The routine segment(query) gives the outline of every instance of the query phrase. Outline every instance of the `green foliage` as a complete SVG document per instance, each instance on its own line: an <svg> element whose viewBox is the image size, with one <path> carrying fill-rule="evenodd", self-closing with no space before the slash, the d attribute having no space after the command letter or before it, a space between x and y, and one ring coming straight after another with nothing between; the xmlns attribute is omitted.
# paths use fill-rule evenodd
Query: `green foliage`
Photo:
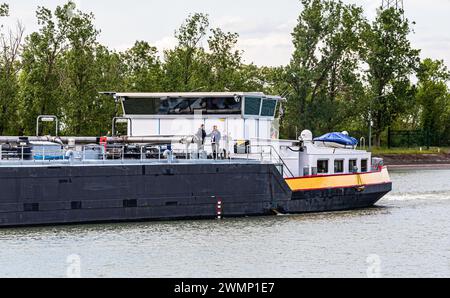
<svg viewBox="0 0 450 298"><path fill-rule="evenodd" d="M21 129L24 134L33 134L35 127L35 120L38 115L54 115L61 114L62 89L60 87L60 69L59 60L68 46L67 39L67 34L70 29L69 12L72 6L68 2L65 6L57 8L54 14L48 9L43 7L38 7L36 14L40 28L38 32L34 32L26 38L22 56L22 71L20 74L20 101L22 118Z"/></svg>
<svg viewBox="0 0 450 298"><path fill-rule="evenodd" d="M310 129L317 134L332 130L347 118L349 109L357 102L363 92L361 80L358 70L358 66L360 47L359 39L364 23L361 8L353 5L346 5L339 1L301 0L304 8L298 20L298 24L294 30L293 39L295 49L291 63L284 71L284 75L279 73L278 78L287 89L289 94L285 120L282 126L295 127L299 130Z"/></svg>
<svg viewBox="0 0 450 298"><path fill-rule="evenodd" d="M163 91L163 77L161 61L158 56L157 48L153 47L145 41L137 41L133 47L120 55L124 70L125 84L125 89L129 91L140 92L154 92Z"/></svg>
<svg viewBox="0 0 450 298"><path fill-rule="evenodd" d="M18 133L17 125L11 125L11 123L16 123L19 116L17 99L19 87L18 74L21 69L20 57L21 51L21 46L24 30L22 26L18 23L16 30L11 32L7 35L3 34L3 29L0 33L0 135ZM0 7L0 17L7 17L9 8L7 4L2 4Z"/></svg>
<svg viewBox="0 0 450 298"><path fill-rule="evenodd" d="M66 41L68 46L60 58L59 65L61 69L60 83L62 86L61 94L63 115L63 121L66 126L64 131L66 134L79 135L92 135L98 133L98 128L95 127L96 117L101 114L104 107L99 100L98 94L99 90L98 72L96 60L97 39L98 33L93 24L94 18L92 14L85 14L76 10L73 4L67 14L69 16L67 26Z"/></svg>
<svg viewBox="0 0 450 298"><path fill-rule="evenodd" d="M165 50L165 61L164 70L166 77L166 89L172 91L190 91L207 88L204 84L207 71L205 50L198 45L207 34L209 26L208 15L197 13L190 15L183 25L174 33L178 41L178 45L174 50Z"/></svg>
<svg viewBox="0 0 450 298"><path fill-rule="evenodd" d="M293 138L303 129L311 129L316 135L334 130L360 131L360 136L366 136L371 118L378 146L387 128L423 130L433 142L450 139L450 99L448 84L450 76L442 61L425 60L419 63L419 51L412 48L409 39L410 25L396 9L380 10L375 21L370 22L365 19L361 7L330 0L300 0L303 8L291 37L295 48L289 65L278 67L261 67L243 62L243 52L237 49L238 33L224 31L220 28L211 28L208 15L200 13L191 14L174 34L178 44L173 48L160 51L146 41L138 41L128 50L121 52L112 51L98 42L99 31L94 25L94 14L81 12L71 0L52 11L44 7L38 7L36 14L39 29L23 39L23 29L20 25L13 34L0 34L0 134L34 134L36 117L43 114L58 114L62 124L62 133L68 135L105 135L109 133L111 118L122 113L111 98L98 94L102 91L164 92L201 91L260 91L287 97L282 116L282 138ZM9 6L3 3L0 7L0 18L9 16ZM416 86L409 80L414 74L419 80ZM44 127L42 133L50 133L50 127Z"/></svg>
<svg viewBox="0 0 450 298"><path fill-rule="evenodd" d="M236 33L224 32L219 28L210 30L212 34L208 40L208 44L210 52L208 56L207 63L210 70L209 84L207 85L213 90L238 90L242 86L237 87L234 85L240 85L240 76L239 71L242 66L241 52L235 49L239 35Z"/></svg>
<svg viewBox="0 0 450 298"><path fill-rule="evenodd" d="M105 86L116 89L120 84L109 84L104 80L114 80L118 83L120 74L115 69L120 67L120 60L97 42L98 31L93 24L94 16L77 10L73 1L57 7L54 13L40 6L37 11L38 23L41 27L39 31L33 33L26 38L22 58L22 71L19 78L20 86L20 104L23 134L33 134L35 127L35 120L38 115L57 115L61 118L63 125L63 133L93 135L107 132L109 119L114 115L114 104L97 93Z"/></svg>
<svg viewBox="0 0 450 298"><path fill-rule="evenodd" d="M239 35L237 33L225 32L219 28L209 28L209 23L208 16L203 14L192 14L175 34L179 44L172 50L166 50L164 62L162 67L163 69L165 91L231 91L235 90L244 91L249 90L253 91L262 89L262 85L259 83L261 76L260 70L255 65L245 65L242 61L242 52L236 49ZM205 38L207 41L208 49L201 47L201 43Z"/></svg>
<svg viewBox="0 0 450 298"><path fill-rule="evenodd" d="M9 16L9 5L5 3L1 3L3 4L0 4L0 17L4 17Z"/></svg>
<svg viewBox="0 0 450 298"><path fill-rule="evenodd" d="M371 25L367 24L361 38L364 44L362 49L363 57L369 68L366 79L370 85L366 103L370 108L376 140L376 144L380 146L382 132L393 123L413 104L414 96L414 88L412 88L410 81L410 76L414 74L419 62L419 55L420 51L413 49L408 37L411 32L409 22L403 18L402 13L392 7L391 9L380 11L376 19Z"/></svg>
<svg viewBox="0 0 450 298"><path fill-rule="evenodd" d="M449 154L449 151L450 152L448 148L438 148L436 147L427 149L423 147L421 151L420 148L395 148L391 149L382 147L378 147L373 149L372 153L377 156L382 155L408 155L415 154L413 155L432 154Z"/></svg>
<svg viewBox="0 0 450 298"><path fill-rule="evenodd" d="M428 144L432 143L436 144L442 141L446 142L450 141L450 95L447 84L450 80L450 73L445 66L442 61L434 61L430 59L426 59L421 62L417 75L419 80L418 85L418 91L416 95L417 102L421 107L421 125L427 138Z"/></svg>

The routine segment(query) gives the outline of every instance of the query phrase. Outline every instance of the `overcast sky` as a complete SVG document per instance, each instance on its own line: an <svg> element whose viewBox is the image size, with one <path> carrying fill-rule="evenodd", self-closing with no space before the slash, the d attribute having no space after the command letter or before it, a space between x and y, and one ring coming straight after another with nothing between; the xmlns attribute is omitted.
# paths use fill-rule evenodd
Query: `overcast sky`
<svg viewBox="0 0 450 298"><path fill-rule="evenodd" d="M76 0L78 7L87 12L93 12L96 17L96 25L101 30L100 41L114 49L123 50L129 47L137 40L145 40L160 48L174 47L173 34L190 12L201 12L209 14L212 25L220 27L227 31L238 32L240 36L239 48L243 50L246 62L253 62L259 65L270 65L274 66L286 64L290 61L293 48L291 41L291 34L301 9L299 0L137 0ZM417 23L414 27L415 33L411 38L415 47L422 49L422 56L445 60L450 67L450 0L403 0L407 17ZM37 6L45 6L53 9L56 5L65 4L65 0L2 0L1 2L9 2L11 18L6 22L7 26L18 19L25 25L27 34L37 29L35 11ZM344 0L344 2L358 4L364 7L368 18L373 19L382 0Z"/></svg>

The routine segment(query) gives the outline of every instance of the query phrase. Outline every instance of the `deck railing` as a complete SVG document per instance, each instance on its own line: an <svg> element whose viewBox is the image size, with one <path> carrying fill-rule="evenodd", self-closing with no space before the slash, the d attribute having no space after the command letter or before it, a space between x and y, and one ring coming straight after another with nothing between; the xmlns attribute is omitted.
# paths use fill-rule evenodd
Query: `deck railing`
<svg viewBox="0 0 450 298"><path fill-rule="evenodd" d="M289 175L293 176L291 171L274 146L270 145L252 145L248 146L245 154L238 154L221 151L217 155L216 159L212 158L212 151L207 153L190 148L169 150L159 147L146 148L146 146L136 147L137 150L127 152L127 146L117 146L105 150L104 147L96 145L88 146L84 146L81 151L58 149L53 148L49 149L44 146L39 150L32 150L28 147L21 146L5 149L0 144L0 165L25 165L34 164L38 165L47 164L114 164L151 162L168 163L185 162L194 163L217 162L215 163L250 162L248 161L272 163L283 168L281 170L282 174L286 170Z"/></svg>
<svg viewBox="0 0 450 298"><path fill-rule="evenodd" d="M278 150L272 145L266 144L263 145L248 145L246 151L247 159L250 159L252 155L259 156L261 161L266 161L277 165L282 167L280 171L283 176L285 169L290 177L295 177L283 158L281 156ZM257 152L254 152L253 148L256 148Z"/></svg>

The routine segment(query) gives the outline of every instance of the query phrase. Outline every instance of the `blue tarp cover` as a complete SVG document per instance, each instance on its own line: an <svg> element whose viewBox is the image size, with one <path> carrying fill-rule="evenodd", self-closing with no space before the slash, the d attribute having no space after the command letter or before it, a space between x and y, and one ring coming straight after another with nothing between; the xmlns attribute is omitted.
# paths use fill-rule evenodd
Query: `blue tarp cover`
<svg viewBox="0 0 450 298"><path fill-rule="evenodd" d="M346 135L342 133L332 132L334 133L329 133L322 136L314 139L314 141L323 142L331 142L347 146L354 146L358 145L358 141L354 138Z"/></svg>
<svg viewBox="0 0 450 298"><path fill-rule="evenodd" d="M64 160L64 156L56 156L48 155L44 156L40 155L34 155L34 160L38 160L36 161L42 160L49 161L60 160Z"/></svg>

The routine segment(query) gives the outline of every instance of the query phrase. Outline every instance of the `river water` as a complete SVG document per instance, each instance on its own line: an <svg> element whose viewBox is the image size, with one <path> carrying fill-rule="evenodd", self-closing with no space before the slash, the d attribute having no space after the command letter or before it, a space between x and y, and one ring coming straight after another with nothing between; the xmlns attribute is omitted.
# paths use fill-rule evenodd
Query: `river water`
<svg viewBox="0 0 450 298"><path fill-rule="evenodd" d="M0 230L0 277L65 277L69 276L96 277L336 277L450 277L450 170L422 170L390 171L395 190L381 201L376 208L359 211L304 215L235 219L227 219L220 221L192 221L53 227Z"/></svg>

